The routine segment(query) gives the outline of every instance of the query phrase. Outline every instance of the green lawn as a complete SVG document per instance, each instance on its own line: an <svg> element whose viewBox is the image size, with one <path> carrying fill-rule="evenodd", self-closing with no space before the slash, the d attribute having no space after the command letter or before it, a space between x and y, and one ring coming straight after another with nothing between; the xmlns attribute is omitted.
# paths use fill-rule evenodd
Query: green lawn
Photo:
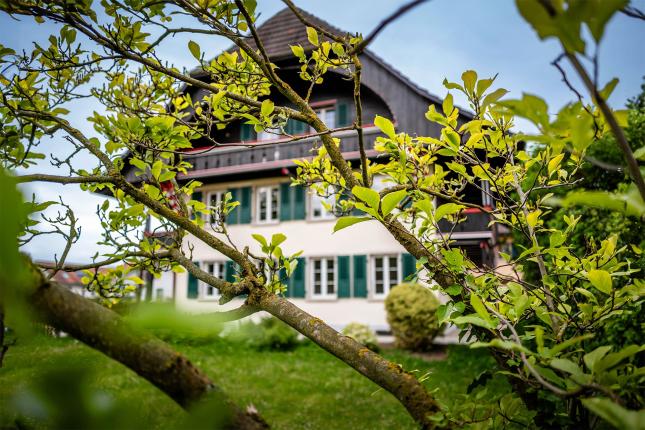
<svg viewBox="0 0 645 430"><path fill-rule="evenodd" d="M252 403L275 429L410 429L416 428L403 407L389 394L313 344L307 343L291 352L261 352L223 341L201 346L175 345L241 405ZM88 369L88 384L82 385L76 398L72 393L79 376L72 372L55 376L46 389L56 401L57 409L80 410L81 399L107 393L115 399L123 416L130 411L144 428L181 428L185 413L162 393L127 369L104 356L73 340L40 337L28 342L21 342L9 350L0 373L0 428L13 427L20 404L28 404L37 383L43 379L42 372L52 368ZM438 388L437 395L442 402L453 402L457 394L462 393L474 377L491 365L491 360L483 350L470 350L464 347L450 347L446 360L429 362L401 351L389 351L384 353L389 359L402 365L405 369L429 375L425 382L430 389ZM506 390L505 383L501 378L497 385L500 390ZM43 427L36 422L27 420L28 426ZM39 409L32 406L33 415L38 415Z"/></svg>

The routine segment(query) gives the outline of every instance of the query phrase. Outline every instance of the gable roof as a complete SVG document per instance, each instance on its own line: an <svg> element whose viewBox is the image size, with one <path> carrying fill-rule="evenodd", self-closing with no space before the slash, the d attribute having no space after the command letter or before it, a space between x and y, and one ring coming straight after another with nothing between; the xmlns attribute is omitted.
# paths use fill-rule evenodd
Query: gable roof
<svg viewBox="0 0 645 430"><path fill-rule="evenodd" d="M274 61L293 57L290 45L300 45L307 51L313 50L314 46L309 42L306 31L306 27L290 9L285 7L256 28L258 35L263 44L268 56ZM441 104L443 100L417 85L395 68L367 48L363 54L371 59L385 69L420 96L435 103ZM331 33L342 36L348 33L298 7L299 12L309 21ZM205 77L204 73L199 69L192 72L195 77ZM257 49L255 41L251 38L246 41L252 48ZM228 51L236 51L238 47L232 46ZM320 35L322 40L328 40L325 36Z"/></svg>

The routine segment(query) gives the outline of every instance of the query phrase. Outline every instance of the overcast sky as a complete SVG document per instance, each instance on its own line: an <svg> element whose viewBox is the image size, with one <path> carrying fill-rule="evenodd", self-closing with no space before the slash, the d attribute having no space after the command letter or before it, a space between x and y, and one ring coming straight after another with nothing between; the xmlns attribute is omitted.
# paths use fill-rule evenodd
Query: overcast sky
<svg viewBox="0 0 645 430"><path fill-rule="evenodd" d="M556 69L549 64L560 54L554 41L542 42L521 18L511 0L431 0L407 14L386 29L370 46L374 52L422 87L442 97L447 93L441 84L444 77L456 82L464 70L475 69L481 77L499 74L497 84L511 91L508 97L520 97L522 92L537 94L546 99L552 114L574 97L564 86ZM621 108L627 99L638 93L645 73L645 23L619 14L609 24L599 51L600 81L605 82L614 77L620 77L620 83L609 101L614 108ZM367 33L402 2L390 0L295 0L300 7L342 29ZM74 208L83 228L81 239L73 249L67 261L86 262L98 249L99 227L95 214L96 206L105 199L82 192L78 187L38 184L25 187L25 194L36 193L40 199L55 200L60 196ZM2 14L0 20L0 43L15 49L29 49L33 40L44 41L55 28L49 25L38 26L30 19L13 20ZM179 67L194 68L195 61L186 48L187 38L176 38L161 49L162 57ZM62 249L62 242L50 235L30 244L27 249L35 258L49 260ZM198 42L204 50L214 55L230 44L226 40L196 35L189 38ZM80 129L88 133L92 132L85 119L97 106L85 102L79 105L72 118ZM279 0L258 0L261 23L283 7ZM52 141L45 151L57 153L57 143ZM645 0L631 2L636 8L645 9ZM43 166L48 173L67 174Z"/></svg>

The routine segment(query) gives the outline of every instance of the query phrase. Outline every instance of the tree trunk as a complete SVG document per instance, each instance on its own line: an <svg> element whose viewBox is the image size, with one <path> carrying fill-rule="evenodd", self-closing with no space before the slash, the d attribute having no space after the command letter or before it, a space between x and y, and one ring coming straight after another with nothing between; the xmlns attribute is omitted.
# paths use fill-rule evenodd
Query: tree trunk
<svg viewBox="0 0 645 430"><path fill-rule="evenodd" d="M411 374L403 370L400 366L385 359L349 337L343 336L319 319L312 316L285 299L270 293L262 292L258 300L258 306L289 325L350 366L360 373L391 393L397 398L422 428L429 429L437 427L437 422L431 420L431 416L441 411L440 406L421 383Z"/></svg>
<svg viewBox="0 0 645 430"><path fill-rule="evenodd" d="M268 428L267 424L255 413L247 413L238 408L221 389L215 386L207 376L186 358L155 337L128 324L115 312L73 293L64 287L44 279L40 273L36 273L38 286L30 298L31 304L43 321L67 333L86 344L128 367L160 389L180 405L185 408L207 400L216 401L229 415L229 429L259 429Z"/></svg>

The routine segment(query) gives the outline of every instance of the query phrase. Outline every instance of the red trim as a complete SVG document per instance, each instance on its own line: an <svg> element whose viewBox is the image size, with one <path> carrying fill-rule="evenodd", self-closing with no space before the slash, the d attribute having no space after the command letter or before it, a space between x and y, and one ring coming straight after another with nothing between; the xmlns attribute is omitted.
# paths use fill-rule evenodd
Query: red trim
<svg viewBox="0 0 645 430"><path fill-rule="evenodd" d="M289 142L292 138L287 137L283 138L278 138L270 140L259 140L240 142L234 142L222 143L222 146L217 146L213 148L213 150L226 148L227 147L243 149L245 146L262 145L270 143L275 144ZM195 152L204 151L204 147L200 148L195 148L183 151L185 153L189 154ZM362 129L365 131L369 129L376 128L372 122L368 124L363 124ZM314 134L304 133L300 134L294 135L294 137L318 137ZM204 153L208 155L208 152ZM347 131L352 131L350 130L344 130Z"/></svg>
<svg viewBox="0 0 645 430"><path fill-rule="evenodd" d="M310 103L309 106L313 108L320 107L330 106L334 106L337 102L337 99L332 99L330 100L326 100L315 102Z"/></svg>
<svg viewBox="0 0 645 430"><path fill-rule="evenodd" d="M294 159L282 159L284 160L279 160L247 164L198 170L189 172L185 175L181 174L177 176L180 178L194 178L210 176L220 176L230 174L241 173L253 171L275 169L273 168L289 167L296 166L293 162ZM356 159L360 158L360 153L356 151L342 153L345 159ZM373 150L367 150L366 153L368 157L377 155L377 151ZM300 158L304 160L309 160L313 159L313 156Z"/></svg>
<svg viewBox="0 0 645 430"><path fill-rule="evenodd" d="M467 208L463 210L463 212L468 214L471 213L482 213L483 211L477 208ZM486 205L488 206L484 206L484 209L489 210L493 209L491 208L493 207Z"/></svg>

